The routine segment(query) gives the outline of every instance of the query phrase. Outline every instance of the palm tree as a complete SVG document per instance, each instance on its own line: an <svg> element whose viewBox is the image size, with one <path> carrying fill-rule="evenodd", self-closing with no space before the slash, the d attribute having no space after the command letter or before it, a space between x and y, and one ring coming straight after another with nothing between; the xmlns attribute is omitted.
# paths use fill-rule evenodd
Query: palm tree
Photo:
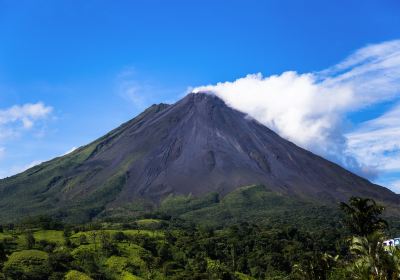
<svg viewBox="0 0 400 280"><path fill-rule="evenodd" d="M381 264L383 256L386 254L382 245L380 232L376 232L371 234L367 237L361 236L363 237L357 236L352 237L350 247L350 251L356 258L352 267L352 274L355 279L371 279L367 276L372 276L373 279L385 279L385 275Z"/></svg>
<svg viewBox="0 0 400 280"><path fill-rule="evenodd" d="M380 217L380 216L384 210L383 206L377 204L373 199L356 197L351 197L349 200L349 204L343 203L345 202L340 203L340 207L346 216L344 219L344 221L347 226L352 234L359 236L367 236L378 230L384 230L387 226L387 222Z"/></svg>
<svg viewBox="0 0 400 280"><path fill-rule="evenodd" d="M384 236L381 231L376 231L367 236L354 236L351 240L350 251L355 257L354 263L350 266L351 274L353 279L372 279L376 280L399 279L400 275L400 264L399 260L400 254L398 249L392 247L389 252L385 251L383 243Z"/></svg>

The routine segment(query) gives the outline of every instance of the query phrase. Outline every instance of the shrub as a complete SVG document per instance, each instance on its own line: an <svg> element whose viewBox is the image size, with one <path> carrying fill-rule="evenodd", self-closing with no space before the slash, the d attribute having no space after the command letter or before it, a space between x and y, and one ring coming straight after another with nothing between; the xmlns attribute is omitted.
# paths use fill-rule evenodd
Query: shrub
<svg viewBox="0 0 400 280"><path fill-rule="evenodd" d="M115 233L113 237L114 240L118 242L120 242L128 239L128 237L121 231L119 231Z"/></svg>
<svg viewBox="0 0 400 280"><path fill-rule="evenodd" d="M53 271L60 272L64 272L64 273L70 270L71 264L74 260L71 254L68 250L60 250L49 254L49 263Z"/></svg>
<svg viewBox="0 0 400 280"><path fill-rule="evenodd" d="M67 280L91 280L93 279L86 274L75 270L71 270L66 274L64 279Z"/></svg>
<svg viewBox="0 0 400 280"><path fill-rule="evenodd" d="M45 252L37 250L24 250L19 252L15 252L11 254L7 262L5 262L3 270L4 273L7 278L16 279L30 280L39 279L46 279L50 273L50 268L48 262L48 254Z"/></svg>

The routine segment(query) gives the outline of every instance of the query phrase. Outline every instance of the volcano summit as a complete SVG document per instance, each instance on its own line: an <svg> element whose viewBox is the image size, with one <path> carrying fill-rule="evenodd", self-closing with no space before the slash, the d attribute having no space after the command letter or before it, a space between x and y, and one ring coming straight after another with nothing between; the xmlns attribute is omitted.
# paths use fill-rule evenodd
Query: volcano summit
<svg viewBox="0 0 400 280"><path fill-rule="evenodd" d="M19 174L0 181L0 221L29 214L52 213L63 213L75 205L84 206L94 216L105 209L117 207L140 200L152 201L155 205L169 195L188 195L201 196L214 191L223 196L242 186L257 184L279 194L331 203L345 200L352 196L370 197L385 203L394 204L399 203L399 196L385 188L371 183L333 163L299 147L281 137L268 128L240 112L229 107L215 95L202 93L192 93L172 105L161 104L151 106L135 118L125 123L101 138L66 155L41 164Z"/></svg>

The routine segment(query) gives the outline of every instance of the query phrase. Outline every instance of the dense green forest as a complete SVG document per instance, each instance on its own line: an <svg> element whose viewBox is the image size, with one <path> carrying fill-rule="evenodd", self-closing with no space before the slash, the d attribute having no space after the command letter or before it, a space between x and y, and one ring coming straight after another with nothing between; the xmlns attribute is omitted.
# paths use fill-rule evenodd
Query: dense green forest
<svg viewBox="0 0 400 280"><path fill-rule="evenodd" d="M303 226L295 226L278 220L268 219L268 223L240 221L220 224L193 222L193 214L185 219L170 214L173 208L175 213L185 205L195 209L200 204L198 200L178 198L185 203L177 203L176 197L173 204L170 200L158 212L148 213L144 216L118 223L112 219L77 225L65 224L46 216L32 217L18 224L5 224L0 227L0 279L202 279L400 279L400 250L390 247L384 247L383 242L390 234L388 222L382 218L383 208L370 199L354 198L338 206L338 219L326 220L324 226L315 226L315 221L308 223L303 219ZM213 201L215 198L202 199L202 203Z"/></svg>

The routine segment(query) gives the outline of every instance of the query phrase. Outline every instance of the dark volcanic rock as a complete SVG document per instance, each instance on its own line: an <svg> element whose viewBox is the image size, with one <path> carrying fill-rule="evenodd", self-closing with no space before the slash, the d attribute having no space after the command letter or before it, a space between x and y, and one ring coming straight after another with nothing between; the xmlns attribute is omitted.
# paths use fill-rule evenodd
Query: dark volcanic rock
<svg viewBox="0 0 400 280"><path fill-rule="evenodd" d="M139 198L146 198L154 201L158 201L169 194L188 194L199 195L214 191L225 194L241 186L252 184L262 184L272 190L280 193L331 202L342 201L353 195L369 197L389 203L398 203L399 197L388 189L376 185L348 171L285 140L260 123L229 107L220 99L213 95L200 93L188 95L173 105L153 105L139 116L92 143L66 156L52 160L13 177L0 181L0 209L11 211L8 207L11 196L18 203L18 196L23 193L24 200L31 204L30 209L67 206L69 202L84 201L91 204L95 202L101 206L118 206ZM29 190L28 183L34 186Z"/></svg>

